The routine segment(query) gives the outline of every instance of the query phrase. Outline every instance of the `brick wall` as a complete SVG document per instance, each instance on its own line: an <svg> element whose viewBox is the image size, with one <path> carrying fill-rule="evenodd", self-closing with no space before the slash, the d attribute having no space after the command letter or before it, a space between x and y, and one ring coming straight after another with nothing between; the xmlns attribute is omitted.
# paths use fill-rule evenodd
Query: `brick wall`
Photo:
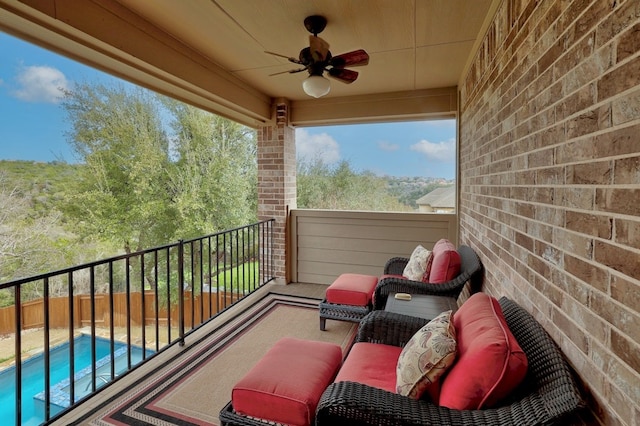
<svg viewBox="0 0 640 426"><path fill-rule="evenodd" d="M640 0L503 0L460 88L460 174L460 242L473 246L481 256L486 268L484 291L513 298L533 313L558 343L587 386L591 415L584 416L587 423L640 426Z"/></svg>
<svg viewBox="0 0 640 426"><path fill-rule="evenodd" d="M289 114L289 108L287 102L276 103L273 123L259 127L257 132L258 152L258 216L260 220L271 219L276 219L273 229L274 243L273 259L277 280L285 284L288 280L286 267L287 245L287 226L288 210L296 207L296 174L295 137L293 128L289 126L288 118Z"/></svg>

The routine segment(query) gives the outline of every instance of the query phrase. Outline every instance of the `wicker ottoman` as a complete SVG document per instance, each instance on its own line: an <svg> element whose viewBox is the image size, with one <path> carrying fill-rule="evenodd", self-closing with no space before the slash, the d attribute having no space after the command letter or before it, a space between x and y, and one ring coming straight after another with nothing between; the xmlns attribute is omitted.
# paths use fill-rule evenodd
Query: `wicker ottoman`
<svg viewBox="0 0 640 426"><path fill-rule="evenodd" d="M320 320L320 329L325 331L326 319L330 319L354 322L358 322L372 310L372 296L378 281L378 277L369 275L346 273L348 274L342 274L326 289L325 299L319 304Z"/></svg>
<svg viewBox="0 0 640 426"><path fill-rule="evenodd" d="M223 425L265 425L265 422L290 425L311 425L314 421L316 408L321 395L326 388L333 380L341 365L342 353L340 346L331 343L297 339L288 336L279 340L233 388L231 401L220 413L219 418Z"/></svg>

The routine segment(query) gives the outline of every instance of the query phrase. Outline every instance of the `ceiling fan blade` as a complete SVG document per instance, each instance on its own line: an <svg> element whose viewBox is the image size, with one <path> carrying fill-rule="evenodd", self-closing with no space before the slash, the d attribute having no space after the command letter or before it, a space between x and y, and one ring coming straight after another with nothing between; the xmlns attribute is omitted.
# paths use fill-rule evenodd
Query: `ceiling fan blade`
<svg viewBox="0 0 640 426"><path fill-rule="evenodd" d="M319 37L313 35L309 35L309 41L311 54L314 62L323 62L326 58L329 51L329 45L326 41Z"/></svg>
<svg viewBox="0 0 640 426"><path fill-rule="evenodd" d="M269 76L273 76L288 73L296 73L301 72L307 70L307 67L303 67L303 68L293 70L283 71L275 73L269 74Z"/></svg>
<svg viewBox="0 0 640 426"><path fill-rule="evenodd" d="M335 56L330 59L329 64L336 68L343 68L347 66L363 66L369 64L369 55L363 49L359 49L354 51Z"/></svg>
<svg viewBox="0 0 640 426"><path fill-rule="evenodd" d="M348 84L354 82L358 76L358 72L347 69L341 68L332 68L328 70L329 75L343 82Z"/></svg>
<svg viewBox="0 0 640 426"><path fill-rule="evenodd" d="M293 63L300 64L302 64L302 62L297 59L296 58L284 55L274 52L269 51L265 51L265 53L280 57L284 58L288 60Z"/></svg>

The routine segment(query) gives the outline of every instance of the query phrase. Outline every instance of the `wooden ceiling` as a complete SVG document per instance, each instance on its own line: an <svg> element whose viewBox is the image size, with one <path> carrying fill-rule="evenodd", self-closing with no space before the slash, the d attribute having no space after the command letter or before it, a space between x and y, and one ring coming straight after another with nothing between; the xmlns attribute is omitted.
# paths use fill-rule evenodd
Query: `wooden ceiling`
<svg viewBox="0 0 640 426"><path fill-rule="evenodd" d="M484 35L484 27L500 0L85 0L81 2L66 0L0 0L0 29L22 37L140 84L171 94L219 113L237 118L246 123L265 121L273 99L282 98L308 106L308 102L329 105L352 98L370 99L374 96L383 98L400 93L410 95L436 89L455 88L463 76L478 39ZM369 65L352 69L360 73L358 80L349 85L331 78L331 91L324 99L310 99L302 90L302 83L308 73L270 75L298 67L284 59L264 53L271 50L294 58L309 42L309 34L303 25L304 17L319 13L328 19L328 24L320 36L329 43L331 52L335 55L358 49L365 49L370 55Z"/></svg>

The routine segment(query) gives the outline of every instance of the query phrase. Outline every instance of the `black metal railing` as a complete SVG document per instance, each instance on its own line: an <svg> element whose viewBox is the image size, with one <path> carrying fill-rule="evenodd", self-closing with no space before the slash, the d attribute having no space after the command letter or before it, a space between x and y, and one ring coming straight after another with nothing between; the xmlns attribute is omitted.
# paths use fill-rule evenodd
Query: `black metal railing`
<svg viewBox="0 0 640 426"><path fill-rule="evenodd" d="M185 337L222 311L274 278L273 249L273 219L218 233L107 259L1 284L0 291L12 293L14 306L0 309L0 334L15 333L15 365L0 371L0 386L3 390L0 413L5 424L48 423L91 395L104 385L110 383L173 344L185 345ZM43 329L42 354L22 359L23 352L33 349L24 345L23 334L30 328ZM23 301L22 295L25 289L42 295L35 300ZM10 383L2 383L14 379L14 401L7 401L11 396ZM59 345L52 335L64 331ZM42 381L34 385L33 380L39 377ZM14 407L2 414L3 407Z"/></svg>

